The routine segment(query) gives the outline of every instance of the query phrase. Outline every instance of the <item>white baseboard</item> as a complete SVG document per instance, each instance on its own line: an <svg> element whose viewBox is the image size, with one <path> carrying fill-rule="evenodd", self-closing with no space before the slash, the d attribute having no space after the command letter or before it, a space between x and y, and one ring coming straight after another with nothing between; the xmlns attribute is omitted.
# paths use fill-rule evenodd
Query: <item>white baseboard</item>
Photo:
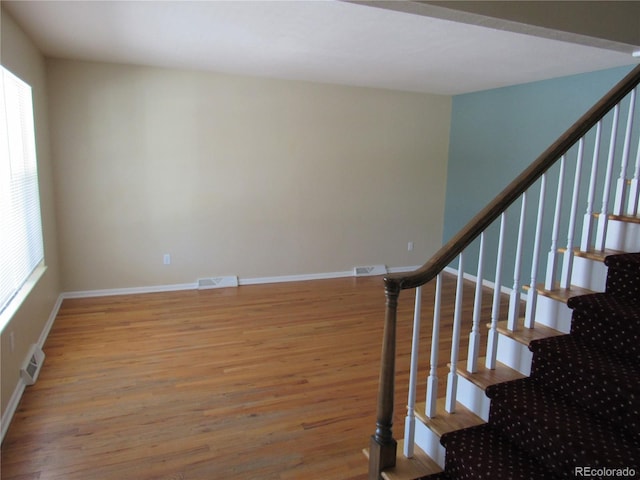
<svg viewBox="0 0 640 480"><path fill-rule="evenodd" d="M4 413L0 419L1 429L1 436L0 441L3 441L7 431L19 404L21 398L26 386L22 378L19 378L18 383L11 396L8 403Z"/></svg>
<svg viewBox="0 0 640 480"><path fill-rule="evenodd" d="M146 286L126 288L105 289L63 292L62 299L73 298L83 298L107 296L151 293L186 290L198 289L198 282L190 283L167 285ZM318 273L274 276L262 277L252 277L246 278L238 277L238 286L265 284L327 279L350 277L354 276L353 270L347 271L339 271ZM387 269L388 273L397 273L410 272L420 267L418 266L406 266L402 267L391 267Z"/></svg>
<svg viewBox="0 0 640 480"><path fill-rule="evenodd" d="M125 295L163 292L198 289L197 281L193 283L181 284L148 286L125 288L106 289L79 291L64 292L62 295L64 299L98 297L104 296Z"/></svg>
<svg viewBox="0 0 640 480"><path fill-rule="evenodd" d="M60 308L65 297L61 293L57 299L45 325L41 333L37 343L38 347L42 349L52 327L54 323Z"/></svg>
<svg viewBox="0 0 640 480"><path fill-rule="evenodd" d="M248 285L252 285L274 283L279 283L301 281L338 278L350 277L353 276L353 271L341 271L339 272L330 272L311 274L288 275L280 276L265 277L243 278L239 278L239 286Z"/></svg>
<svg viewBox="0 0 640 480"><path fill-rule="evenodd" d="M391 274L398 273L404 273L411 272L418 269L422 265L414 265L416 266L395 267L389 267L388 269L388 273L393 273Z"/></svg>
<svg viewBox="0 0 640 480"><path fill-rule="evenodd" d="M24 392L26 385L23 379L19 378L18 382L10 398L6 408L0 420L0 442L3 441L6 433L18 407L21 398ZM50 313L37 342L37 346L42 349L56 318L64 298L63 294L60 294L57 299Z"/></svg>

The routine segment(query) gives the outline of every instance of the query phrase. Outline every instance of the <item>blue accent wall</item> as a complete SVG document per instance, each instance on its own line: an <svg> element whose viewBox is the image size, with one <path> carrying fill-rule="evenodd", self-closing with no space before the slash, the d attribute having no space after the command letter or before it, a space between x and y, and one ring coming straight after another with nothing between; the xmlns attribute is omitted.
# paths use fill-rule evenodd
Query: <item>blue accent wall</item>
<svg viewBox="0 0 640 480"><path fill-rule="evenodd" d="M443 236L444 244L491 200L634 67L629 66L619 68L461 95L453 96ZM465 271L475 275L475 258L465 259ZM487 265L495 264L495 253L488 252L485 256ZM506 256L511 248L507 247Z"/></svg>

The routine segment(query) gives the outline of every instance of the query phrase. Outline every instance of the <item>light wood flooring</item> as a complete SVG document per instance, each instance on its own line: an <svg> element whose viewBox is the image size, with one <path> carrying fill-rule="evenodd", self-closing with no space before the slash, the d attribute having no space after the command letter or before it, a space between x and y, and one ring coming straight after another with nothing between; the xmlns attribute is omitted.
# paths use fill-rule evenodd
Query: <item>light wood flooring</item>
<svg viewBox="0 0 640 480"><path fill-rule="evenodd" d="M376 398L384 314L384 290L380 276L246 286L235 288L65 300L43 349L47 356L37 384L27 388L2 445L1 472L2 480L104 480L287 479L366 480L367 464L362 452L375 428ZM399 312L395 438L403 438L414 292L401 292ZM418 400L423 400L428 361L433 297L431 285L423 292L422 372ZM444 339L450 335L453 279L445 279L439 379L444 384L449 348ZM465 287L465 342L469 331L473 289ZM485 296L483 328L489 316L491 298Z"/></svg>

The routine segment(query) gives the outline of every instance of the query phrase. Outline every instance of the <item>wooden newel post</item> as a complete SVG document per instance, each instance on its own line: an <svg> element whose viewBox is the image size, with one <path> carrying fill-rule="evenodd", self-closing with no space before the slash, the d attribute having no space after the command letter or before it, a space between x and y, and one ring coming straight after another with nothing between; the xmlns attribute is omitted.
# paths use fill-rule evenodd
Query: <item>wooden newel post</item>
<svg viewBox="0 0 640 480"><path fill-rule="evenodd" d="M385 277L386 312L383 339L378 394L376 430L370 441L369 472L369 480L378 480L383 469L395 466L397 443L393 436L392 430L394 407L394 398L396 334L396 328L397 306L400 289L399 284L391 279Z"/></svg>

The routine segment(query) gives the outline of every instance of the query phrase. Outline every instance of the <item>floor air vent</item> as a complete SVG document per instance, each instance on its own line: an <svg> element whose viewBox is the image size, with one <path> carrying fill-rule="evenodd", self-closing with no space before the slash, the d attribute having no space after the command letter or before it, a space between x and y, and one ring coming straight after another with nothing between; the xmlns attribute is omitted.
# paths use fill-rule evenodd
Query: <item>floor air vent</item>
<svg viewBox="0 0 640 480"><path fill-rule="evenodd" d="M21 377L26 385L33 385L36 381L41 369L45 357L45 353L35 343L30 350L24 365L21 369Z"/></svg>
<svg viewBox="0 0 640 480"><path fill-rule="evenodd" d="M230 287L238 287L238 280L237 276L228 276L226 277L216 277L204 278L198 279L198 290L207 289Z"/></svg>
<svg viewBox="0 0 640 480"><path fill-rule="evenodd" d="M367 276L382 275L387 273L387 268L383 265L376 265L372 266L360 266L354 268L354 276Z"/></svg>

